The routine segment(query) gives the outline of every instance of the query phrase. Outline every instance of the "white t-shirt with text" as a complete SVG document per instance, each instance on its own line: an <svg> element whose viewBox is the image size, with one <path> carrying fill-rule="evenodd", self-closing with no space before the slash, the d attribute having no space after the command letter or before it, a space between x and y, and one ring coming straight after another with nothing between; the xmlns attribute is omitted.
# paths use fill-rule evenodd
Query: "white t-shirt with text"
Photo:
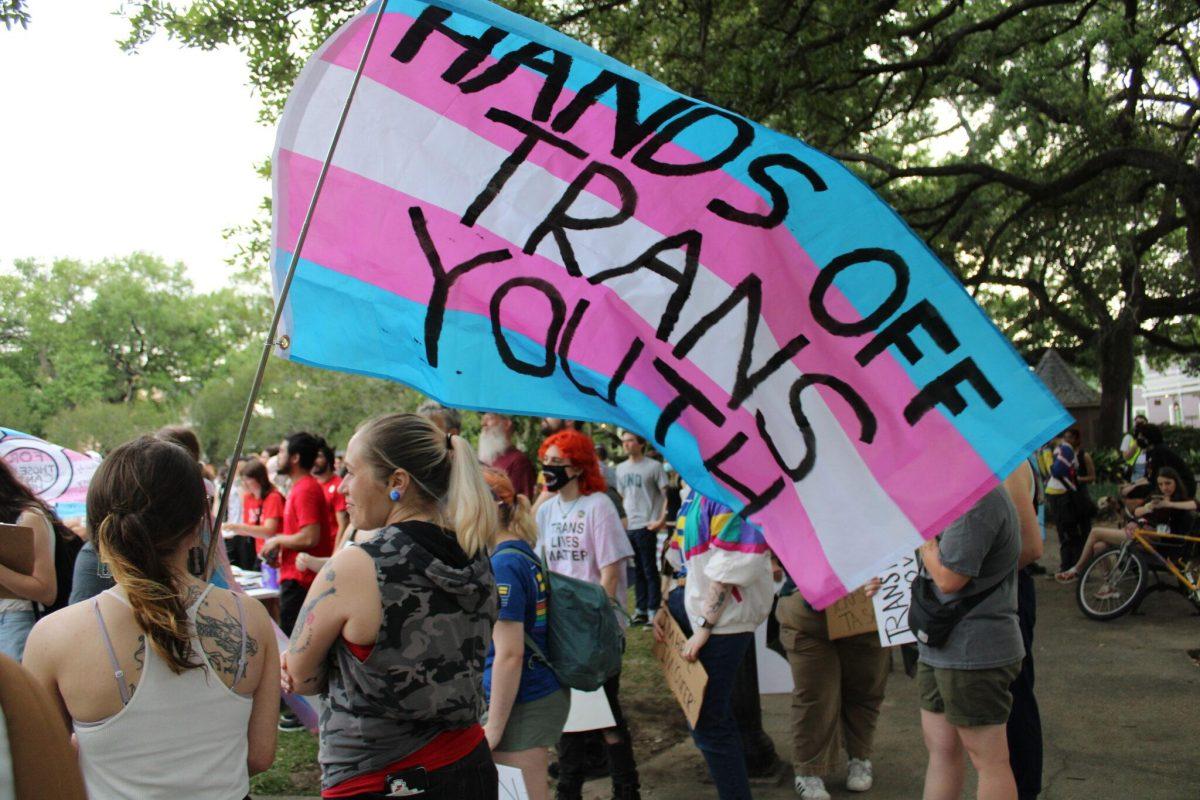
<svg viewBox="0 0 1200 800"><path fill-rule="evenodd" d="M633 556L633 551L613 502L601 491L564 503L561 497L556 495L539 508L536 517L539 533L538 548L546 560L546 565L551 571L596 584L600 583L602 568ZM627 571L623 568L618 571L617 600L623 602L627 589Z"/></svg>

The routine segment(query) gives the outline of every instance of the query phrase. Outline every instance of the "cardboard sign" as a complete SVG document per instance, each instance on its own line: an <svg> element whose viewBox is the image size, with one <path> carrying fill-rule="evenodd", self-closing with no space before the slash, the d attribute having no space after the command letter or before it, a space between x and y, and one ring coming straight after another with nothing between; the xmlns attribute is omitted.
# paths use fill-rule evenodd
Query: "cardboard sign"
<svg viewBox="0 0 1200 800"><path fill-rule="evenodd" d="M860 588L826 609L826 616L830 641L875 631L876 624L871 600L866 597L864 590Z"/></svg>
<svg viewBox="0 0 1200 800"><path fill-rule="evenodd" d="M918 564L914 553L909 553L886 569L880 576L881 588L873 599L875 618L881 644L886 647L912 643L917 641L909 629L908 614L911 603L911 592L912 582L918 571Z"/></svg>
<svg viewBox="0 0 1200 800"><path fill-rule="evenodd" d="M616 727L615 719L603 689L588 692L572 689L571 693L569 714L563 729L563 733L572 733L606 729Z"/></svg>
<svg viewBox="0 0 1200 800"><path fill-rule="evenodd" d="M529 800L522 772L517 768L500 764L496 764L499 779L498 794L499 800Z"/></svg>
<svg viewBox="0 0 1200 800"><path fill-rule="evenodd" d="M679 703L690 725L694 728L698 719L708 678L703 666L698 662L689 662L684 659L682 654L688 639L673 618L670 617L666 642L655 642L652 652L661 665L667 684Z"/></svg>
<svg viewBox="0 0 1200 800"><path fill-rule="evenodd" d="M34 567L34 531L30 527L7 524L0 524L0 563L18 573L24 575L31 575ZM0 599L21 599L5 587L0 586Z"/></svg>

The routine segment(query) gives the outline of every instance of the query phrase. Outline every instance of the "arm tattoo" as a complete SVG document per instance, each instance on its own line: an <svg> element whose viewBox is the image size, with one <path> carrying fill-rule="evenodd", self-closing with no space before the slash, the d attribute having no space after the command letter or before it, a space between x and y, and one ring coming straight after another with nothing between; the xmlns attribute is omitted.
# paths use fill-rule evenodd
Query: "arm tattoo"
<svg viewBox="0 0 1200 800"><path fill-rule="evenodd" d="M702 608L702 612L706 619L715 622L718 620L728 597L728 590L725 585L714 581L710 586L705 598Z"/></svg>
<svg viewBox="0 0 1200 800"><path fill-rule="evenodd" d="M315 618L314 612L317 606L324 600L336 593L336 588L331 586L314 597L305 604L300 611L297 618L297 623L292 635L290 642L289 650L294 653L302 653L311 645L312 637L311 626Z"/></svg>
<svg viewBox="0 0 1200 800"><path fill-rule="evenodd" d="M215 616L205 611L203 607L196 612L196 630L202 646L213 668L232 679L238 672L243 640L245 638L245 654L247 662L258 652L259 644L246 629L245 633L238 618L219 605L213 602L214 610L221 616Z"/></svg>

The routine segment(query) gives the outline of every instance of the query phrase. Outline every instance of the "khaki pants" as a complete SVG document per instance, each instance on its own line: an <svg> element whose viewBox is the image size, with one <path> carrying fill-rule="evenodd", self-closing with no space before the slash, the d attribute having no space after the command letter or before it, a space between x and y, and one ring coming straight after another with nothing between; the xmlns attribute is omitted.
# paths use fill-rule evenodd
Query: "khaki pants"
<svg viewBox="0 0 1200 800"><path fill-rule="evenodd" d="M824 614L808 608L799 593L779 600L777 617L781 625L781 640L791 667L795 685L792 704L793 764L796 775L825 776L841 767L841 752L843 745L850 758L865 759L870 758L875 730L887 683L889 655L881 646L876 632L830 641L828 637Z"/></svg>

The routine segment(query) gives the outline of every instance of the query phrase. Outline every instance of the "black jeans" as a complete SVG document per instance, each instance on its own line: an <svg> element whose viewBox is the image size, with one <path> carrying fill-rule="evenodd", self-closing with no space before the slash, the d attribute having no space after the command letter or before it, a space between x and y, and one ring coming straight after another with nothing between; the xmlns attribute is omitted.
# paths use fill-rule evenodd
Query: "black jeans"
<svg viewBox="0 0 1200 800"><path fill-rule="evenodd" d="M653 616L661 604L661 592L657 562L657 534L644 528L628 530L628 536L634 552L636 610L641 613Z"/></svg>
<svg viewBox="0 0 1200 800"><path fill-rule="evenodd" d="M1043 736L1039 710L1034 691L1033 633L1036 622L1036 593L1033 579L1027 568L1018 571L1018 620L1026 652L1019 674L1010 687L1013 700L1007 727L1010 762L1016 783L1020 800L1031 800L1039 795L1042 789L1043 755Z"/></svg>
<svg viewBox="0 0 1200 800"><path fill-rule="evenodd" d="M614 797L620 799L638 797L639 779L630 736L619 702L620 674L604 683L603 688L614 717L616 733L620 741L616 743L605 742ZM560 798L579 798L588 768L588 744L593 732L564 733L558 742L559 774L557 793Z"/></svg>
<svg viewBox="0 0 1200 800"><path fill-rule="evenodd" d="M285 580L280 583L280 627L284 634L290 637L309 588L295 580Z"/></svg>
<svg viewBox="0 0 1200 800"><path fill-rule="evenodd" d="M499 788L497 771L488 744L484 739L473 751L457 762L427 774L427 788L424 792L411 796L418 800L498 800ZM352 800L375 800L389 796L381 793L363 793L352 796Z"/></svg>

